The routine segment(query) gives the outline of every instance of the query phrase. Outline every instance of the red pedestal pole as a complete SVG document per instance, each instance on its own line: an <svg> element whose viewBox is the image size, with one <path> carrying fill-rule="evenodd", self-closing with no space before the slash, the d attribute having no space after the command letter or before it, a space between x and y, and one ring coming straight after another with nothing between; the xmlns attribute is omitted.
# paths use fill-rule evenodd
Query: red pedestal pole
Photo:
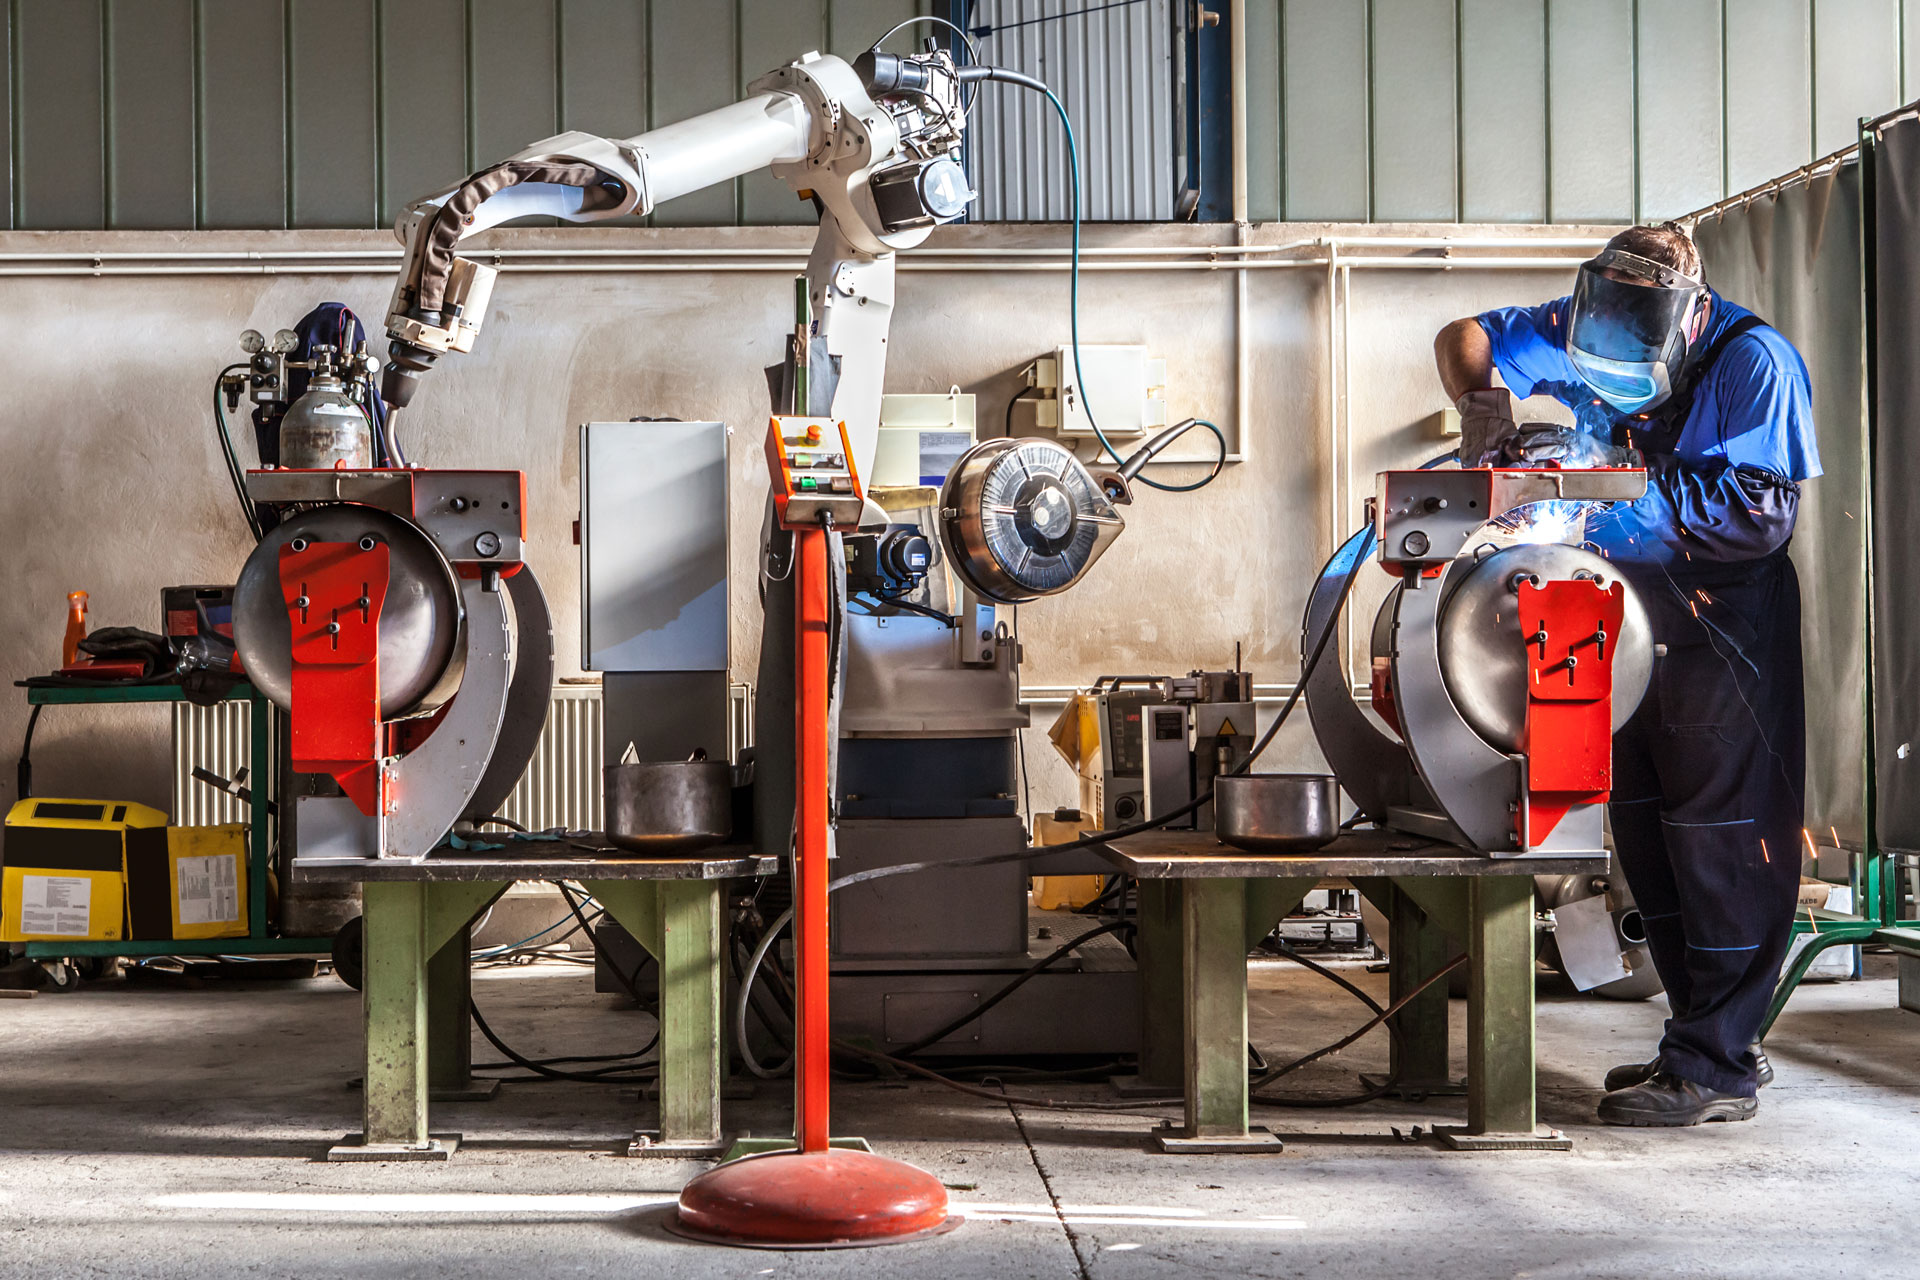
<svg viewBox="0 0 1920 1280"><path fill-rule="evenodd" d="M797 842L798 891L795 912L797 965L796 1150L759 1154L725 1163L692 1180L682 1192L673 1228L681 1234L709 1242L773 1249L850 1247L900 1242L949 1230L960 1221L949 1214L946 1190L935 1177L911 1165L862 1151L831 1149L829 1139L830 1048L828 914L829 787L828 533L821 527L795 531Z"/></svg>

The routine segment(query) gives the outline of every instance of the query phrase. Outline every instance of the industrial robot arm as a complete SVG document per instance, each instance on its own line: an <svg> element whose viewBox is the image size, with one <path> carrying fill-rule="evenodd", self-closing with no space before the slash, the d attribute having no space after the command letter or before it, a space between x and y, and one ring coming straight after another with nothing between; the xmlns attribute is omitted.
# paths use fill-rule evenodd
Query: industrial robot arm
<svg viewBox="0 0 1920 1280"><path fill-rule="evenodd" d="M815 321L811 341L823 343L835 375L802 410L844 420L863 472L873 453L893 292L893 253L923 241L933 225L957 218L974 196L957 157L966 123L960 72L944 51L906 57L869 53L854 66L836 57L810 54L757 80L739 103L630 138L611 139L576 131L549 138L405 209L395 227L407 253L388 314L389 354L381 392L395 408L408 405L422 375L445 352L470 350L482 324L496 271L457 254L459 241L488 227L532 215L578 222L649 213L659 202L767 168L821 209L820 231L806 270Z"/></svg>

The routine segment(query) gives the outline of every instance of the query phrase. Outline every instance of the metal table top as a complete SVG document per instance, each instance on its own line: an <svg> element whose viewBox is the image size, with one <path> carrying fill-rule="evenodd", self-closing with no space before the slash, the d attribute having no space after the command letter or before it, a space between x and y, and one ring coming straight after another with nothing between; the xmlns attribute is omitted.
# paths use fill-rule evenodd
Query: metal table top
<svg viewBox="0 0 1920 1280"><path fill-rule="evenodd" d="M1338 878L1419 876L1554 875L1605 872L1610 861L1604 857L1528 857L1494 858L1423 837L1394 831L1360 830L1344 833L1319 850L1304 854L1272 855L1249 853L1221 843L1212 832L1153 831L1101 845L1102 852L1121 870L1144 879L1227 878Z"/></svg>
<svg viewBox="0 0 1920 1280"><path fill-rule="evenodd" d="M650 858L611 848L603 851L560 842L552 845L520 844L496 851L440 852L417 862L394 859L295 864L295 879L331 882L404 881L445 882L531 880L713 880L768 876L778 871L779 857L754 853L750 846L733 844L716 846L688 856ZM529 850L553 848L553 856L541 856Z"/></svg>

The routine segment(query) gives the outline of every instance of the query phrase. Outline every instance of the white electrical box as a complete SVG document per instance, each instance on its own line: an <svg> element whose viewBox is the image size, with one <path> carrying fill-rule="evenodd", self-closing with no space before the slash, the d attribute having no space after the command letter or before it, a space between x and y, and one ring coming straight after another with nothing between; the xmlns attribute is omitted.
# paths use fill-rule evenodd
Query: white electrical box
<svg viewBox="0 0 1920 1280"><path fill-rule="evenodd" d="M868 487L939 487L961 455L976 441L975 396L954 390L946 394L891 394L881 397L878 440L871 474L867 478Z"/></svg>
<svg viewBox="0 0 1920 1280"><path fill-rule="evenodd" d="M727 427L719 422L640 422L589 423L580 428L582 667L589 672L727 672L730 658Z"/></svg>
<svg viewBox="0 0 1920 1280"><path fill-rule="evenodd" d="M1151 358L1143 346L1081 344L1077 373L1072 347L1060 347L1053 356L1040 358L1027 371L1028 385L1034 389L1034 425L1063 437L1093 437L1095 422L1110 439L1132 439L1167 425L1165 359Z"/></svg>

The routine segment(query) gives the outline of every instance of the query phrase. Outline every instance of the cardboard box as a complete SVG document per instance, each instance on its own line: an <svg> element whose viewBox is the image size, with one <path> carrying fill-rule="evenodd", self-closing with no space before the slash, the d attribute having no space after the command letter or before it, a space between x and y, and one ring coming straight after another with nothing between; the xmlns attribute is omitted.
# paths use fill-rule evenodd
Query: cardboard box
<svg viewBox="0 0 1920 1280"><path fill-rule="evenodd" d="M1099 896L1107 880L1105 875L1042 876L1030 877L1033 904L1042 909L1079 909ZM1034 821L1034 839L1041 845L1064 844L1099 828L1079 811L1058 811L1053 814L1038 814Z"/></svg>
<svg viewBox="0 0 1920 1280"><path fill-rule="evenodd" d="M133 931L127 891L129 866L166 861L166 813L129 802L32 797L16 803L7 815L4 844L0 844L0 941L116 940L144 936Z"/></svg>
<svg viewBox="0 0 1920 1280"><path fill-rule="evenodd" d="M248 935L247 826L240 824L198 827L170 827L167 831L167 866L162 883L149 887L133 877L129 878L129 901L149 891L166 896L171 939L197 939L243 937Z"/></svg>
<svg viewBox="0 0 1920 1280"><path fill-rule="evenodd" d="M7 815L4 846L0 846L0 941L173 940L242 937L248 935L247 830L244 826L170 827L163 812L130 802L31 798L17 803Z"/></svg>

